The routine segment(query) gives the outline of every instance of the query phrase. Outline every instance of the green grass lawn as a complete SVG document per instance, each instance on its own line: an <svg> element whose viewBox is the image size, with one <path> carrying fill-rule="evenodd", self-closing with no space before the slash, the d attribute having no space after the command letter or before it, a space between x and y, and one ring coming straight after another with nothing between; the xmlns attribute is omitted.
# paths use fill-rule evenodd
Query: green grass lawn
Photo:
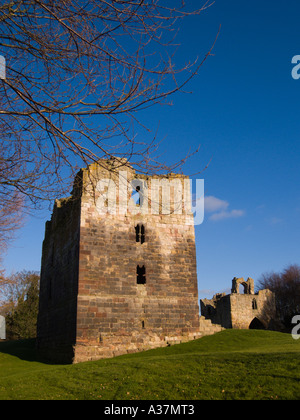
<svg viewBox="0 0 300 420"><path fill-rule="evenodd" d="M39 399L121 400L184 400L217 399L300 399L300 341L293 340L291 335L265 331L241 330L227 330L218 334L183 344L115 358L72 365L51 365L39 361L35 351L34 340L0 343L0 400Z"/></svg>

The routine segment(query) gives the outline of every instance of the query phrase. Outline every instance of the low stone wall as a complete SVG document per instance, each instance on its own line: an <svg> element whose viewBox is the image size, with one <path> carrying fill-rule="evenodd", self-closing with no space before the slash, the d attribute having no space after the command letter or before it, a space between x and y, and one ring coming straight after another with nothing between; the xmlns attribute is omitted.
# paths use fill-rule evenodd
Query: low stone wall
<svg viewBox="0 0 300 420"><path fill-rule="evenodd" d="M103 337L102 346L100 342L93 345L89 342L85 344L77 344L74 348L74 358L73 363L77 363L115 357L117 356L149 350L157 348L161 348L188 342L201 338L201 337L214 334L223 330L224 328L213 324L208 320L201 319L201 327L198 332L190 333L186 335L162 336L156 336L144 334L137 334L135 335L125 334L113 337Z"/></svg>
<svg viewBox="0 0 300 420"><path fill-rule="evenodd" d="M254 293L254 281L250 277L246 283L241 279L234 278L233 281L232 293L227 295L225 293L217 294L210 300L206 299L201 300L201 314L208 320L225 328L241 329L258 328L268 329L272 320L275 316L276 312L275 294L267 289ZM244 285L245 294L239 294L238 284Z"/></svg>

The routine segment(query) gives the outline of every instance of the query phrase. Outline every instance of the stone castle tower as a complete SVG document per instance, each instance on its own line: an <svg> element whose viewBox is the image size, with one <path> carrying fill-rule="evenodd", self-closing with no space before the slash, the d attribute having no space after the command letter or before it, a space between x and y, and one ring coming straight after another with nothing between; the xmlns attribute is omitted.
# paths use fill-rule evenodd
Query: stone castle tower
<svg viewBox="0 0 300 420"><path fill-rule="evenodd" d="M75 180L72 196L66 199L56 200L51 221L47 222L43 247L38 324L38 347L46 356L58 361L75 362L98 359L167 345L174 340L190 340L199 337L199 311L196 266L195 239L193 217L190 208L190 195L189 178L181 175L153 176L137 175L125 160L102 160L79 172Z"/></svg>

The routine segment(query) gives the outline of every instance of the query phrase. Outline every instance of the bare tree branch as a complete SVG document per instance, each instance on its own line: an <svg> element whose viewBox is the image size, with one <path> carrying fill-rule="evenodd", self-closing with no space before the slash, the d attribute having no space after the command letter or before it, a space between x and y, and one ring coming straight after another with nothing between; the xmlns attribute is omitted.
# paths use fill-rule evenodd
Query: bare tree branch
<svg viewBox="0 0 300 420"><path fill-rule="evenodd" d="M51 200L61 194L66 194L79 167L104 158L117 158L122 166L128 161L138 172L148 174L179 171L188 158L199 150L189 153L177 162L170 164L164 163L159 153L159 143L156 137L149 141L138 141L132 128L138 125L142 126L138 112L156 104L168 104L169 98L184 87L197 73L212 52L214 44L201 61L196 60L179 68L175 67L176 32L181 19L198 15L212 4L206 2L196 10L189 6L190 1L170 0L3 0L0 6L0 52L6 59L6 79L0 81L0 252L6 249L22 222L25 206L37 207L43 200Z"/></svg>

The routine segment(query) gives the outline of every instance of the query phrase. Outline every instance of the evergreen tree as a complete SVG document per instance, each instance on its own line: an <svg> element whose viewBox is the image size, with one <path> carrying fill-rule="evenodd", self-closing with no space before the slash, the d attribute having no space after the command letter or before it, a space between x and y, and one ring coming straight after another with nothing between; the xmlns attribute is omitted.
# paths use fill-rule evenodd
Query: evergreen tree
<svg viewBox="0 0 300 420"><path fill-rule="evenodd" d="M34 272L28 272L24 271L13 276L12 275L15 288L15 293L13 305L11 307L9 312L6 316L7 339L24 339L36 337L36 330L38 310L39 294L39 275Z"/></svg>

